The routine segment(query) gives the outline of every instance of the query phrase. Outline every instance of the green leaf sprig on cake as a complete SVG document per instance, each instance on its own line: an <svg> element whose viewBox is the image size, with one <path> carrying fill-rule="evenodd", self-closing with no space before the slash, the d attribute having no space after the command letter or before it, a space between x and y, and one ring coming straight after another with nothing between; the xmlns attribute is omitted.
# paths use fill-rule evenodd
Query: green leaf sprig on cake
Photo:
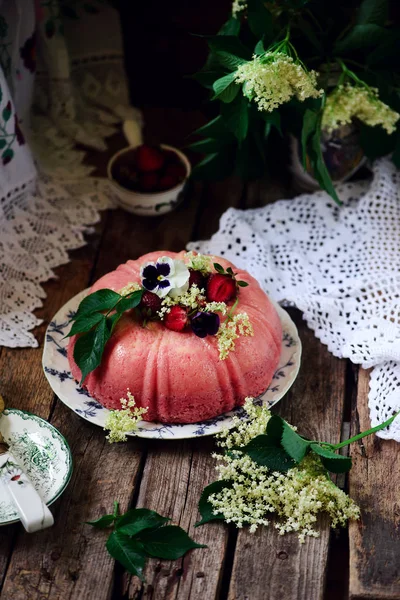
<svg viewBox="0 0 400 600"><path fill-rule="evenodd" d="M244 407L249 419L244 421L235 416L235 428L217 434L218 445L225 450L224 454L215 454L219 479L205 488L199 501L200 525L216 519L234 523L238 528L248 524L252 533L261 525L269 525L269 517L274 514L277 518L274 523L280 534L295 532L303 543L306 536L318 537L319 533L316 528L318 513L326 513L330 518L332 527L344 526L348 519L359 519L359 507L330 479L330 473L347 473L352 465L351 458L337 453L339 449L368 435L389 426L399 412L380 425L337 444L309 440L298 434L294 427L277 415L272 415L266 407L257 406L252 398L247 398Z"/></svg>
<svg viewBox="0 0 400 600"><path fill-rule="evenodd" d="M217 262L212 263L211 257L190 252L185 255L185 260L173 259L167 256L160 256L156 261L143 264L140 271L141 283L131 282L118 292L108 289L102 289L88 295L80 304L76 313L72 319L73 323L68 336L78 335L73 352L74 359L81 371L81 385L88 374L101 365L104 350L123 314L129 312L131 318L145 325L150 321L156 320L162 322L167 329L177 332L191 331L198 337L216 336L219 352L219 358L224 361L235 348L235 340L240 336L253 336L253 329L246 312L235 312L239 303L240 289L248 285L247 281L237 280L236 275L230 266L226 270Z"/></svg>
<svg viewBox="0 0 400 600"><path fill-rule="evenodd" d="M166 524L171 519L161 516L157 512L144 508L137 508L129 510L124 514L119 516L118 502L114 502L114 510L112 514L105 515L94 521L86 523L98 529L106 529L114 527L106 542L106 547L110 555L116 560L130 573L145 581L143 572L148 558L156 558L170 560L175 560L182 557L189 551L193 549L207 547L193 541L180 526Z"/></svg>

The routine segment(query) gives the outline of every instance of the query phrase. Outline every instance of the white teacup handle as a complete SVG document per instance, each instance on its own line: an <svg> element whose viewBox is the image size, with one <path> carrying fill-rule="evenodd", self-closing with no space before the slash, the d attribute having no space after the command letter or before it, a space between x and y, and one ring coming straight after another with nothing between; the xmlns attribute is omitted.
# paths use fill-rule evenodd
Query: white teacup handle
<svg viewBox="0 0 400 600"><path fill-rule="evenodd" d="M142 130L142 126L138 121L131 119L124 121L122 129L126 140L131 147L137 147L143 143Z"/></svg>
<svg viewBox="0 0 400 600"><path fill-rule="evenodd" d="M53 516L28 477L11 454L9 452L1 457L1 461L2 465L1 470L2 480L19 514L20 519L27 532L31 533L51 526L55 523Z"/></svg>

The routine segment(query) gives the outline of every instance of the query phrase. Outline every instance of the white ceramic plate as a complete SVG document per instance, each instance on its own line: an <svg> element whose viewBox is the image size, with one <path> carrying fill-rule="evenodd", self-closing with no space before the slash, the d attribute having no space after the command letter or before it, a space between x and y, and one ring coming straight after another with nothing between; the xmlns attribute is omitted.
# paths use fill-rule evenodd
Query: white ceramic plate
<svg viewBox="0 0 400 600"><path fill-rule="evenodd" d="M87 295L87 289L73 298L60 309L48 326L43 354L43 369L52 389L62 402L83 418L103 428L109 411L89 395L87 391L79 386L71 374L67 357L68 338L63 339L70 329L69 321L77 309L81 300ZM271 407L284 396L295 380L299 371L301 354L301 342L295 325L286 311L276 304L277 310L281 320L283 331L282 349L279 365L266 392L259 397L259 401ZM243 408L239 407L232 411L211 419L192 424L169 424L141 421L135 431L131 434L140 437L154 439L183 439L216 434L223 429L233 425L232 417L236 414L240 418L247 418Z"/></svg>
<svg viewBox="0 0 400 600"><path fill-rule="evenodd" d="M30 479L44 501L50 506L64 491L70 480L72 472L72 459L70 449L64 437L49 423L43 419L27 412L15 409L5 409L0 418L0 430L13 455ZM0 483L0 525L7 525L18 521L19 517L4 485Z"/></svg>

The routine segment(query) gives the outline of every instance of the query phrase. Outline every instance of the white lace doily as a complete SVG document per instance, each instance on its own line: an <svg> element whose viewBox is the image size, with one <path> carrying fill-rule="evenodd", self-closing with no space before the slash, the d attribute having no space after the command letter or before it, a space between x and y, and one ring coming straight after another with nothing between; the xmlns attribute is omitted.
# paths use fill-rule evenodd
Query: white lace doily
<svg viewBox="0 0 400 600"><path fill-rule="evenodd" d="M319 338L335 356L348 358L366 368L374 367L371 376L369 402L372 425L382 422L400 409L400 215L399 174L389 159L381 159L375 163L373 182L349 183L338 186L338 193L344 204L339 208L325 192L303 195L291 200L282 200L260 209L246 210L229 209L221 218L219 230L209 241L190 243L190 249L224 256L256 277L267 293L278 302L296 305L303 312L304 318ZM378 433L382 437L400 440L400 416L389 429Z"/></svg>

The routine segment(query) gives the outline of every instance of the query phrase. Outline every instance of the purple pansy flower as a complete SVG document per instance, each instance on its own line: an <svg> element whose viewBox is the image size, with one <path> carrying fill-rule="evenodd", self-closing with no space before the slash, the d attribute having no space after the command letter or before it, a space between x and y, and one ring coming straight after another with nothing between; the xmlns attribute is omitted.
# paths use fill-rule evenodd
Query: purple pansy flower
<svg viewBox="0 0 400 600"><path fill-rule="evenodd" d="M179 260L174 260L169 257L164 256L159 258L156 262L150 262L144 265L141 269L141 276L143 287L147 290L156 294L162 298L168 294L175 296L184 293L188 288L188 283L190 274L184 262Z"/></svg>
<svg viewBox="0 0 400 600"><path fill-rule="evenodd" d="M191 326L194 333L200 338L204 338L208 335L215 335L218 331L220 324L220 318L218 314L210 312L198 312L191 318Z"/></svg>

